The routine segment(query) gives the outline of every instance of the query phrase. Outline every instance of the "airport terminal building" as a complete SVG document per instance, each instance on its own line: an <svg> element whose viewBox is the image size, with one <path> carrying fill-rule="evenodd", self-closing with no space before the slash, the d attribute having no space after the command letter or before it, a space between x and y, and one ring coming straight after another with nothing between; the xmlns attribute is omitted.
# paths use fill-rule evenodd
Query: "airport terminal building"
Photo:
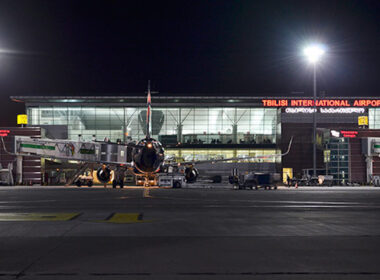
<svg viewBox="0 0 380 280"><path fill-rule="evenodd" d="M362 182L366 177L366 164L360 146L360 137L380 137L380 97L330 97L317 100L315 112L312 99L303 97L290 98L286 97L245 97L241 96L219 97L191 96L172 97L164 96L152 96L152 131L153 137L160 141L165 147L166 156L184 160L197 160L251 156L262 156L284 152L291 137L294 136L294 143L290 153L284 157L272 157L248 160L255 168L268 169L289 173L293 176L301 176L303 169L312 168L312 146L313 118L314 112L317 120L318 157L317 164L319 169L324 169L338 180ZM122 141L139 140L145 136L146 96L13 96L12 100L25 103L29 127L40 127L44 129L46 137L77 140L79 136L86 140L108 138L112 141ZM369 121L359 124L358 119ZM375 163L372 170L377 171ZM331 131L336 134L331 137Z"/></svg>

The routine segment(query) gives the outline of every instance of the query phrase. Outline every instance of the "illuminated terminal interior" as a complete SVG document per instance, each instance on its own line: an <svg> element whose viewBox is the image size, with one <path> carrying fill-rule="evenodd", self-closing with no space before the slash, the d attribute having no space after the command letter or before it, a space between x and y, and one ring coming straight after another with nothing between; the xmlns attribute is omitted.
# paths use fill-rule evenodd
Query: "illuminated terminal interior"
<svg viewBox="0 0 380 280"><path fill-rule="evenodd" d="M370 108L368 114L369 128L372 129L380 129L380 108Z"/></svg>
<svg viewBox="0 0 380 280"><path fill-rule="evenodd" d="M278 126L277 109L271 108L198 108L194 107L182 108L172 108L154 107L152 114L152 135L163 142L172 144L178 141L189 144L204 143L219 143L223 144L232 143L275 143ZM109 138L113 141L120 139L125 140L129 137L134 140L139 140L145 137L145 123L146 107L48 107L43 106L39 107L28 108L29 125L68 125L69 139L76 139L80 133L84 139L91 140L93 134L98 139Z"/></svg>
<svg viewBox="0 0 380 280"><path fill-rule="evenodd" d="M258 162L256 163L265 162L280 162L280 157L275 158L273 157L264 157L266 156L276 154L274 153L280 154L280 150L270 149L168 149L166 153L167 160L174 159L178 162L185 161L200 160L204 160L221 159L239 157L239 158L250 157L258 157L260 158L242 160L242 162Z"/></svg>

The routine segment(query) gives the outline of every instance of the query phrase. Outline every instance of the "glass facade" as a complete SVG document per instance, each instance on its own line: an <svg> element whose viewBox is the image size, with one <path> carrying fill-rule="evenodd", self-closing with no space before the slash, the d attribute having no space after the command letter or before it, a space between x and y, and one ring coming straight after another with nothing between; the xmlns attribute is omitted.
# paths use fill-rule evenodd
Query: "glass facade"
<svg viewBox="0 0 380 280"><path fill-rule="evenodd" d="M329 142L327 145L328 153L325 153L325 157L328 154L329 158L324 160L327 161L328 167L328 174L333 176L335 182L341 182L343 183L350 180L349 175L349 138L330 138Z"/></svg>
<svg viewBox="0 0 380 280"><path fill-rule="evenodd" d="M160 141L165 145L178 143L191 144L276 144L276 137L280 132L278 113L277 109L269 108L239 108L235 107L205 108L194 107L178 108L154 107L152 114L152 136ZM76 139L80 133L84 139L90 140L94 134L98 140L102 140L107 137L114 141L120 139L125 141L127 137L133 140L141 140L145 135L146 107L104 107L70 106L66 107L50 106L41 106L39 107L28 107L28 121L30 125L68 125L69 139Z"/></svg>
<svg viewBox="0 0 380 280"><path fill-rule="evenodd" d="M380 129L380 108L370 108L368 111L368 121L369 129Z"/></svg>
<svg viewBox="0 0 380 280"><path fill-rule="evenodd" d="M253 162L281 162L281 157L275 157L264 158L267 154L281 153L271 146L266 149L255 149L254 144L276 144L281 130L279 111L275 108L208 107L163 107L154 106L152 113L152 128L151 135L162 143L166 148L166 157L178 160L196 160L251 156L262 156L264 157L248 161ZM68 139L77 140L80 134L84 140L91 140L93 135L100 141L107 137L115 143L119 138L123 141L130 140L139 140L145 137L146 131L146 107L108 106L41 106L27 107L28 121L30 126L43 125L66 125L68 129ZM187 148L176 148L177 143L183 144ZM223 143L225 147L218 145ZM208 145L206 149L204 145Z"/></svg>
<svg viewBox="0 0 380 280"><path fill-rule="evenodd" d="M191 149L185 148L183 149L168 149L165 155L167 160L174 159L178 162L184 161L222 159L227 158L240 157L240 158L256 156L262 157L262 158L242 160L238 161L240 162L281 162L280 157L275 158L271 157L265 158L266 155L281 154L280 150L270 149L230 149L226 148L220 149Z"/></svg>

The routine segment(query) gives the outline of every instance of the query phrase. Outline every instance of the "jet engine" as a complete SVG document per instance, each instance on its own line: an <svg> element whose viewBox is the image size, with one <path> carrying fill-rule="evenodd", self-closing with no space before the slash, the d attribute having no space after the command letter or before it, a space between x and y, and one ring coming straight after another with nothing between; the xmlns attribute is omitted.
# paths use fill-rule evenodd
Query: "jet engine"
<svg viewBox="0 0 380 280"><path fill-rule="evenodd" d="M111 178L111 170L107 167L104 165L98 169L96 175L97 173L97 177L100 182L105 183L109 182Z"/></svg>
<svg viewBox="0 0 380 280"><path fill-rule="evenodd" d="M198 170L194 167L193 166L189 166L185 168L185 178L187 183L192 183L196 182L197 178L199 174Z"/></svg>

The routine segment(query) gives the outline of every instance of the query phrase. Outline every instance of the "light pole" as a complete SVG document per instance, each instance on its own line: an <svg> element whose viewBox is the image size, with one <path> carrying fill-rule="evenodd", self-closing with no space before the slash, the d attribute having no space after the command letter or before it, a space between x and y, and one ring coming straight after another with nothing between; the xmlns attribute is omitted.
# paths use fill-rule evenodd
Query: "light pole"
<svg viewBox="0 0 380 280"><path fill-rule="evenodd" d="M316 81L316 66L317 64L320 60L325 51L323 47L319 45L313 45L306 47L303 52L308 61L313 64L313 109L314 107L313 114L313 176L315 179L316 175L316 122L317 124L316 117L317 112L316 105L317 94L316 90L317 88Z"/></svg>

